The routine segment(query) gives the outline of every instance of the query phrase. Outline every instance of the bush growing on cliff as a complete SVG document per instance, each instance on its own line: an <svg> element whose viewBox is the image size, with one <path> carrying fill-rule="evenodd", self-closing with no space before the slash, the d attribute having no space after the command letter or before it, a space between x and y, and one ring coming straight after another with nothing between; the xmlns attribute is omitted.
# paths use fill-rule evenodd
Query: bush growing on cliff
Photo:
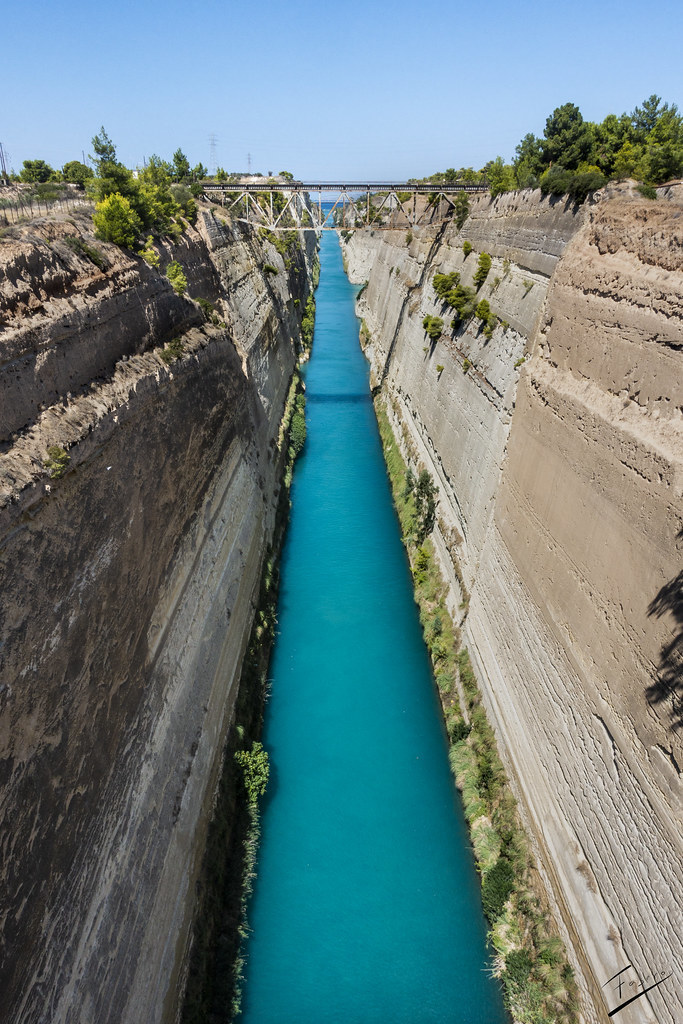
<svg viewBox="0 0 683 1024"><path fill-rule="evenodd" d="M168 266L166 271L166 275L174 290L179 296L183 295L187 288L187 280L180 264L176 261L171 261Z"/></svg>
<svg viewBox="0 0 683 1024"><path fill-rule="evenodd" d="M244 782L250 804L255 805L258 801L258 797L264 794L268 783L270 767L268 754L260 742L254 741L251 750L242 750L235 753L235 760L242 770Z"/></svg>
<svg viewBox="0 0 683 1024"><path fill-rule="evenodd" d="M48 469L51 479L59 479L65 473L71 458L66 451L60 446L54 445L47 448L47 457L43 463L46 469Z"/></svg>
<svg viewBox="0 0 683 1024"><path fill-rule="evenodd" d="M314 295L309 295L306 304L304 315L302 318L301 331L302 343L305 351L310 351L313 339L315 323L315 309L316 307Z"/></svg>
<svg viewBox="0 0 683 1024"><path fill-rule="evenodd" d="M515 880L513 866L506 857L499 857L491 869L487 872L482 883L482 901L484 912L489 922L493 923L500 915L515 886Z"/></svg>
<svg viewBox="0 0 683 1024"><path fill-rule="evenodd" d="M473 247L471 243L467 240L463 242L462 249L466 259L472 251Z"/></svg>
<svg viewBox="0 0 683 1024"><path fill-rule="evenodd" d="M448 294L459 285L460 279L460 275L457 271L447 274L436 274L432 281L435 292L442 300L448 301Z"/></svg>
<svg viewBox="0 0 683 1024"><path fill-rule="evenodd" d="M432 532L434 526L438 491L428 471L423 468L418 477L414 492L416 534L418 543L422 544L427 535Z"/></svg>
<svg viewBox="0 0 683 1024"><path fill-rule="evenodd" d="M153 244L153 238L150 234L147 239L145 247L137 252L152 268L158 268L160 264L160 258L158 253Z"/></svg>
<svg viewBox="0 0 683 1024"><path fill-rule="evenodd" d="M182 342L180 338L176 337L169 341L162 351L161 356L162 360L168 365L181 357L184 350Z"/></svg>
<svg viewBox="0 0 683 1024"><path fill-rule="evenodd" d="M305 394L302 392L297 395L290 425L289 438L289 449L292 459L297 458L303 450L305 444L306 436L305 405Z"/></svg>
<svg viewBox="0 0 683 1024"><path fill-rule="evenodd" d="M457 193L454 201L456 224L459 231L462 228L469 214L470 209L469 202L469 194L463 191Z"/></svg>
<svg viewBox="0 0 683 1024"><path fill-rule="evenodd" d="M433 340L438 340L443 332L443 321L440 317L425 316L423 320L423 327L429 338Z"/></svg>
<svg viewBox="0 0 683 1024"><path fill-rule="evenodd" d="M93 218L96 237L131 250L142 228L142 222L132 207L128 199L119 193L112 193L96 205Z"/></svg>
<svg viewBox="0 0 683 1024"><path fill-rule="evenodd" d="M479 255L477 269L474 274L473 278L473 282L477 291L482 286L486 279L490 270L492 262L491 257L488 253L483 252Z"/></svg>

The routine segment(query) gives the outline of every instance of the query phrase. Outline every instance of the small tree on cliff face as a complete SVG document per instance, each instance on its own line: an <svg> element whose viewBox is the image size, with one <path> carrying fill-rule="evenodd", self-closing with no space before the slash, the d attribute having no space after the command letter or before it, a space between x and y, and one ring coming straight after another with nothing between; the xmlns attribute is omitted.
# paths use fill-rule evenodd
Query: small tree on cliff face
<svg viewBox="0 0 683 1024"><path fill-rule="evenodd" d="M242 770L244 782L250 805L255 805L258 801L258 797L265 793L269 777L269 761L268 754L260 742L255 741L250 751L244 750L237 751L234 756L236 762Z"/></svg>
<svg viewBox="0 0 683 1024"><path fill-rule="evenodd" d="M127 248L132 248L142 228L142 224L127 198L117 193L109 195L101 202L97 203L93 217L96 237Z"/></svg>
<svg viewBox="0 0 683 1024"><path fill-rule="evenodd" d="M424 468L420 473L414 491L414 496L416 513L415 518L417 538L418 544L422 544L428 534L432 531L434 526L437 501L437 490L428 471Z"/></svg>

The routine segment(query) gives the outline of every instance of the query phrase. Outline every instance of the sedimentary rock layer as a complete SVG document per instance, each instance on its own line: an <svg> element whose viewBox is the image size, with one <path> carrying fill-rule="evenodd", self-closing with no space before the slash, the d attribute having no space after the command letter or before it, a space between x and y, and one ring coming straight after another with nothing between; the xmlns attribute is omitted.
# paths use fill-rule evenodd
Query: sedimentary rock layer
<svg viewBox="0 0 683 1024"><path fill-rule="evenodd" d="M452 608L458 613L461 579L472 592L464 633L537 854L538 864L578 973L587 1022L602 1020L618 1000L604 982L628 963L643 984L672 969L673 979L620 1012L619 1020L674 1022L682 1019L680 936L683 932L682 717L681 550L683 546L683 209L676 188L651 203L623 186L581 211L533 192L476 201L464 228L413 232L356 232L344 249L353 280L370 279L359 303L369 333L373 378L386 392L398 436L414 461L429 467L440 487L439 524L434 540L452 588ZM493 255L492 269L480 292L500 319L490 341L474 322L453 332L430 284L434 273L458 270L468 285L479 251ZM445 334L432 345L421 327L425 314L446 319ZM461 247L466 238L475 246L466 260Z"/></svg>
<svg viewBox="0 0 683 1024"><path fill-rule="evenodd" d="M279 490L278 427L298 348L299 312L309 289L313 238L287 268L271 245L203 211L179 244L162 250L162 266L175 257L186 271L190 295L214 301L216 323L207 323L197 303L175 295L167 280L137 257L93 240L82 223L42 223L3 245L0 385L3 389L0 518L0 807L2 864L0 883L0 1019L7 1022L172 1021L183 971L203 842ZM50 480L42 464L48 446L57 444L71 456L63 479ZM183 346L180 359L163 361L160 346L173 338ZM277 277L261 273L265 261L281 270ZM94 264L84 245L100 254Z"/></svg>

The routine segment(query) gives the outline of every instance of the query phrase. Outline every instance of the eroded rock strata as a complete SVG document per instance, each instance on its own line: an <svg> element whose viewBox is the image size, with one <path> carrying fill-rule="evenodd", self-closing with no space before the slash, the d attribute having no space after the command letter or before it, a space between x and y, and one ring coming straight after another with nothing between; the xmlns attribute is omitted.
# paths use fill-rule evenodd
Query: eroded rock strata
<svg viewBox="0 0 683 1024"><path fill-rule="evenodd" d="M173 1021L182 981L202 850L266 548L272 532L282 467L278 429L299 346L300 314L308 294L315 240L311 233L288 264L268 242L225 222L205 208L177 245L162 250L162 266L178 259L188 279L188 294L214 303L213 324L194 301L176 296L166 278L138 257L92 239L85 219L38 222L3 240L0 250L0 593L0 1020L10 1022ZM51 480L43 464L50 445L60 445L70 457L63 478ZM169 341L181 357L160 357ZM266 261L280 272L262 273Z"/></svg>
<svg viewBox="0 0 683 1024"><path fill-rule="evenodd" d="M450 586L453 614L462 617L460 577L471 595L463 632L533 844L539 870L577 972L586 1022L604 1021L619 999L605 981L628 964L644 986L671 970L673 978L619 1013L624 1022L682 1021L683 847L682 815L683 723L681 560L683 539L683 197L679 188L664 189L655 203L622 186L580 210L532 192L474 200L464 227L354 232L343 248L352 280L369 283L360 298L374 385L382 390L405 452L431 471L441 493L434 542ZM494 258L481 293L500 320L489 340L476 319L454 332L431 284L435 273L461 272L462 284L471 284L479 252ZM424 316L442 316L446 325L441 339L431 343L422 326ZM475 249L466 259L461 245L467 238Z"/></svg>

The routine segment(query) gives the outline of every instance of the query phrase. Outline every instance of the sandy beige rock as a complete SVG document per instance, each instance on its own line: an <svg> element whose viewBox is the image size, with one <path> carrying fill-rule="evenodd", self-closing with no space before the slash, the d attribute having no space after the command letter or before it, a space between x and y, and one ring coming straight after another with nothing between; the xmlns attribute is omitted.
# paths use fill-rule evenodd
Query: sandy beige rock
<svg viewBox="0 0 683 1024"><path fill-rule="evenodd" d="M683 547L683 212L675 189L650 203L627 184L580 212L530 193L477 202L462 231L414 238L408 251L398 234L356 232L345 249L352 276L361 280L372 265L360 307L373 339L369 350L376 382L382 382L405 450L430 470L439 484L441 525L463 537L456 553L472 597L464 632L534 844L539 865L578 973L587 1022L604 1021L615 999L603 982L630 961L644 982L656 971L683 971L679 938L683 931L682 663L681 554ZM420 325L424 315L441 315L430 281L435 272L460 271L468 284L465 265L484 249L493 255L493 266L481 293L510 328L485 343L473 326L430 347ZM683 1020L680 985L667 983L619 1014L624 1023ZM457 613L460 592L444 536L434 538L451 583L453 608ZM463 263L462 238L472 241L476 251Z"/></svg>

